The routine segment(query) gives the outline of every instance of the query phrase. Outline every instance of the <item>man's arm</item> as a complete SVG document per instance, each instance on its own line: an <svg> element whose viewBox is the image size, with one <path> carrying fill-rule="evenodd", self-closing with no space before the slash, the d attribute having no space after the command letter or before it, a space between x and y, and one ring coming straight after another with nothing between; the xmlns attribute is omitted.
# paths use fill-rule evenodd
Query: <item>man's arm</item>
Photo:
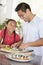
<svg viewBox="0 0 43 65"><path fill-rule="evenodd" d="M30 42L26 44L29 46L31 46L35 47L39 46L43 46L43 38L40 38L40 39L34 42Z"/></svg>
<svg viewBox="0 0 43 65"><path fill-rule="evenodd" d="M28 47L34 47L43 46L43 38L40 39L34 42L22 43L19 48L22 49L24 49Z"/></svg>

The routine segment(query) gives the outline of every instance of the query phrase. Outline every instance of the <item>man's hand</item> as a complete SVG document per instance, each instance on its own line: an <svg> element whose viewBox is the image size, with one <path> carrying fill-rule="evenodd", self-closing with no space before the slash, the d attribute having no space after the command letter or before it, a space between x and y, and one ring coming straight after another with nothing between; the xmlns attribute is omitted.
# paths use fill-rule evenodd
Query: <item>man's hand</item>
<svg viewBox="0 0 43 65"><path fill-rule="evenodd" d="M28 47L28 44L26 44L22 43L19 48L19 49L23 49L22 50Z"/></svg>

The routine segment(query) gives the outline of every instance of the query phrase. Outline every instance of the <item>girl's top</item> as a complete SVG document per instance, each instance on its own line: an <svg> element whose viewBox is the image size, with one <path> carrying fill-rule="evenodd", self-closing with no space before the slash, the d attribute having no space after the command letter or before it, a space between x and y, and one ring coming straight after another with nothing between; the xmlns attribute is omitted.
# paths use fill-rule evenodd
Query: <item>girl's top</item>
<svg viewBox="0 0 43 65"><path fill-rule="evenodd" d="M11 45L12 44L20 41L20 36L16 33L14 34L13 32L10 36L7 31L7 29L4 35L4 30L5 29L1 30L0 35L3 39L3 44L7 45ZM4 37L5 34L5 39ZM14 36L15 36L15 37L14 38Z"/></svg>

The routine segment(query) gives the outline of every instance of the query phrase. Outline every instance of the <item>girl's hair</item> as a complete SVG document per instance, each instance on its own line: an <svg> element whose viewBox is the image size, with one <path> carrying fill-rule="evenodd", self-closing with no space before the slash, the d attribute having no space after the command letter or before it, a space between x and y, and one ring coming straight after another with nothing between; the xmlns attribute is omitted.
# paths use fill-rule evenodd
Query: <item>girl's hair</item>
<svg viewBox="0 0 43 65"><path fill-rule="evenodd" d="M6 22L7 25L10 21L14 21L16 25L16 21L12 19L8 19ZM17 32L13 31L14 35L14 42L12 44L16 42L16 33ZM3 42L4 44L4 40L6 35L6 31L7 27L5 27L4 34Z"/></svg>
<svg viewBox="0 0 43 65"><path fill-rule="evenodd" d="M14 21L16 24L16 21L12 19L8 19L6 22L7 25L10 21Z"/></svg>

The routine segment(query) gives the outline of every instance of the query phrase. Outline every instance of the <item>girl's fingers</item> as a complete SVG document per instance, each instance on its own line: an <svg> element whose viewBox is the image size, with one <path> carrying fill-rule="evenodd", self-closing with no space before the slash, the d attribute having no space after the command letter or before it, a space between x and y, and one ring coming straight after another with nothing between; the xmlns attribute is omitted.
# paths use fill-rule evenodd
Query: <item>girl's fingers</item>
<svg viewBox="0 0 43 65"><path fill-rule="evenodd" d="M17 47L17 43L15 43L11 45L11 48Z"/></svg>

